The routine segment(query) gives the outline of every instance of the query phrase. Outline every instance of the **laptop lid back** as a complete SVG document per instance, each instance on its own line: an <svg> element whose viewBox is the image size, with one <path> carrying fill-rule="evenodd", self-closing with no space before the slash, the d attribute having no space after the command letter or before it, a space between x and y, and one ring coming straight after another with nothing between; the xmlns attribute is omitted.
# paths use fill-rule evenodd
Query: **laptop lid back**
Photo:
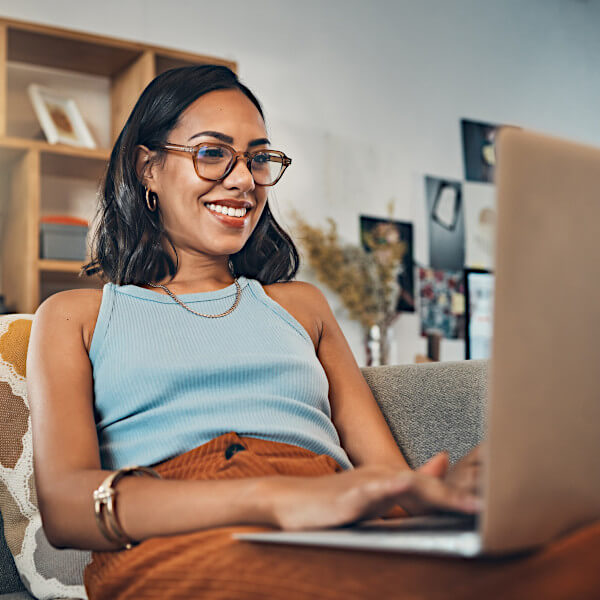
<svg viewBox="0 0 600 600"><path fill-rule="evenodd" d="M494 322L484 492L486 506L481 525L484 552L498 553L535 546L600 516L600 150L508 127L499 134L497 179L498 217L495 279Z"/></svg>

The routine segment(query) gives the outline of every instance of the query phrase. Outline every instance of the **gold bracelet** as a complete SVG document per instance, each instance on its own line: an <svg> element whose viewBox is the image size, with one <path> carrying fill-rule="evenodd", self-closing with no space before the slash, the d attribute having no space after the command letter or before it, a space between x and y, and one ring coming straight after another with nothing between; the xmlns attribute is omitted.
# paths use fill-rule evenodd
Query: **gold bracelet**
<svg viewBox="0 0 600 600"><path fill-rule="evenodd" d="M126 476L131 475L141 476L146 475L161 479L161 477L156 471L148 467L142 467L139 466L122 468L110 474L93 493L94 507L96 522L101 532L105 538L114 543L122 544L124 549L129 549L140 543L128 537L122 527L116 513L115 501L116 493L115 487L119 480Z"/></svg>

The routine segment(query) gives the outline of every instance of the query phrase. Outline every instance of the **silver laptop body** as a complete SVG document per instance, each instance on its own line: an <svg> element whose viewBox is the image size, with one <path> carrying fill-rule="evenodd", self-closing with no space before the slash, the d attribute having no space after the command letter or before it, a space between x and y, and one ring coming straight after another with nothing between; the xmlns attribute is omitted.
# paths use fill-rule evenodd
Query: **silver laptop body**
<svg viewBox="0 0 600 600"><path fill-rule="evenodd" d="M600 310L600 150L509 127L500 132L498 144L497 193L498 220L495 277L494 320L483 483L484 508L479 519L457 523L444 516L366 522L350 528L293 532L282 531L233 534L236 538L261 542L301 544L374 550L472 556L483 554L507 554L532 549L600 517Z"/></svg>

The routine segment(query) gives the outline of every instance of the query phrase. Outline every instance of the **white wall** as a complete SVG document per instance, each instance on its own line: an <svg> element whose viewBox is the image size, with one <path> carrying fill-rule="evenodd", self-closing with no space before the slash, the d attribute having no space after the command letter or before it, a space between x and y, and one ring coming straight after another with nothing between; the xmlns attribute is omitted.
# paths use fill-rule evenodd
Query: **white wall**
<svg viewBox="0 0 600 600"><path fill-rule="evenodd" d="M284 224L292 207L299 208L315 224L327 216L335 217L346 240L357 241L359 213L385 216L387 202L395 200L395 218L409 221L419 216L423 173L462 179L459 118L512 123L600 145L600 3L596 0L357 0L271 0L208 2L197 0L105 0L101 3L88 0L0 0L0 15L137 40L235 59L241 76L264 103L273 144L285 150L295 161L274 194ZM402 314L395 329L395 362L408 362L425 349L416 315ZM346 319L336 297L328 295L359 362L365 360L360 328ZM373 175L359 172L355 162L365 147L373 153L380 168ZM443 342L442 359L462 358L462 342ZM417 260L427 262L425 234L416 228Z"/></svg>

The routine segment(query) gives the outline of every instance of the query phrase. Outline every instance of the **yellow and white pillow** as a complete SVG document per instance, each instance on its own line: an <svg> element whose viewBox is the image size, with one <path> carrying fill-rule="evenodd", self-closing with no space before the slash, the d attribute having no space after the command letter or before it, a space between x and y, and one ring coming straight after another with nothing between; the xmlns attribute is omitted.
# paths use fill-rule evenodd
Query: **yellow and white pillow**
<svg viewBox="0 0 600 600"><path fill-rule="evenodd" d="M74 598L87 599L83 583L83 572L91 557L91 552L76 550L59 550L49 544L43 530L37 502L33 469L32 429L26 390L26 357L33 315L0 315L0 509L4 522L5 539L23 583L32 595L40 599Z"/></svg>

